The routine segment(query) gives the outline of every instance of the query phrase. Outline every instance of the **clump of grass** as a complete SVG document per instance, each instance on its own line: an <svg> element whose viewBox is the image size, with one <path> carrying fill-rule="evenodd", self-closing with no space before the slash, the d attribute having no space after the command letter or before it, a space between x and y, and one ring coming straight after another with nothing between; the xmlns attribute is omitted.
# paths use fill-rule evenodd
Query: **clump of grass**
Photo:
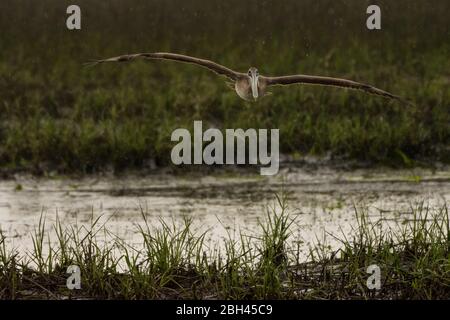
<svg viewBox="0 0 450 320"><path fill-rule="evenodd" d="M16 259L17 254L13 251L9 251L6 245L6 237L0 229L0 287L0 297L4 298L15 299L18 285L19 275Z"/></svg>
<svg viewBox="0 0 450 320"><path fill-rule="evenodd" d="M185 219L181 224L162 220L158 226L151 226L143 211L143 222L137 229L142 238L142 247L131 245L109 233L104 224L93 218L89 227L81 226L63 227L59 220L55 223L56 242L43 233L45 220L41 219L32 237L34 246L28 254L24 255L8 248L5 236L0 232L0 299L50 298L145 299L308 299L448 299L450 295L450 234L448 207L432 209L424 205L413 207L406 221L392 225L382 217L373 220L364 209L355 209L356 223L349 233L333 236L341 242L337 249L333 250L323 242L316 244L304 261L299 259L301 253L293 238L294 221L288 215L286 197L277 197L277 206L269 209L264 220L260 221L260 232L252 235L239 232L237 236L229 235L220 246L206 242L207 232L199 233L193 228L191 219ZM81 268L82 290L69 291L65 286L67 277L65 273L69 265L77 265ZM366 285L368 265L377 264L382 272L381 290L369 290Z"/></svg>
<svg viewBox="0 0 450 320"><path fill-rule="evenodd" d="M448 206L433 210L422 204L417 207L411 209L410 218L401 223L397 222L395 228L386 227L386 221L382 218L375 221L369 221L367 212L355 210L357 225L352 229L351 236L341 235L339 239L342 247L338 250L327 254L326 246L317 246L318 250L312 252L313 261L316 267L320 266L324 269L312 278L317 277L316 282L319 286L310 292L313 298L318 293L326 293L329 298L352 298L356 297L386 299L447 299L450 295L450 280L449 276L450 268L450 239ZM365 287L367 276L366 267L373 264L378 265L382 271L382 288L378 291L370 291Z"/></svg>
<svg viewBox="0 0 450 320"><path fill-rule="evenodd" d="M269 298L277 298L281 297L283 281L285 281L285 272L289 264L287 253L287 242L290 235L290 228L293 222L287 214L287 200L285 196L280 198L277 194L276 198L281 211L277 214L276 209L268 210L265 221L259 224L262 232L260 253L261 259L259 260L263 282L263 289L262 296Z"/></svg>

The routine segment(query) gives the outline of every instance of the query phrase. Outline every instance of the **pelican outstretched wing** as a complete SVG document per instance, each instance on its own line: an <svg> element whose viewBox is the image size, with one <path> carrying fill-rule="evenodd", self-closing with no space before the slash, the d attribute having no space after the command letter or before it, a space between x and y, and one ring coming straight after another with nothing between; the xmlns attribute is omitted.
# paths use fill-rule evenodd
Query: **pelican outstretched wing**
<svg viewBox="0 0 450 320"><path fill-rule="evenodd" d="M410 104L409 102L400 97L383 90L377 88L373 86L349 80L337 78L316 76L304 75L290 75L292 76L268 77L262 77L268 86L282 85L301 84L307 84L339 87L352 89L365 91L366 92L372 94L383 96L387 98L394 99Z"/></svg>
<svg viewBox="0 0 450 320"><path fill-rule="evenodd" d="M88 65L94 65L102 63L113 62L124 62L131 61L137 59L146 59L169 60L198 65L208 69L216 73L216 74L225 76L232 80L236 80L244 74L234 71L226 67L212 61L193 57L184 55L178 54L160 52L158 53L143 53L123 55L106 59L100 60L95 60L88 63Z"/></svg>

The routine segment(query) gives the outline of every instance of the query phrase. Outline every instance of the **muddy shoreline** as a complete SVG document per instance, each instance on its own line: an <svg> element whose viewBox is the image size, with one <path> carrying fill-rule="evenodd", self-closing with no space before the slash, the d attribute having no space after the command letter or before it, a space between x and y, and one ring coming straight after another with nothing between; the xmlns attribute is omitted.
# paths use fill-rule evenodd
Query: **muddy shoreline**
<svg viewBox="0 0 450 320"><path fill-rule="evenodd" d="M8 180L13 179L18 176L24 176L38 178L70 178L74 179L86 177L117 177L134 175L139 176L171 175L176 176L198 176L214 174L215 175L253 175L259 173L259 166L233 165L210 166L204 165L190 165L186 166L162 165L157 165L154 160L149 160L146 165L140 168L129 168L116 170L112 167L101 170L90 172L75 171L69 172L64 170L60 170L56 167L52 166L43 165L36 167L11 168L5 167L0 168L0 180ZM433 171L450 171L450 165L442 162L438 162L433 159L421 159L407 165L403 165L396 163L387 164L363 161L324 157L307 156L299 160L293 156L281 154L280 157L280 171L293 170L303 170L313 172L319 170L329 169L338 171L349 172L362 169L371 170L403 170L426 169Z"/></svg>

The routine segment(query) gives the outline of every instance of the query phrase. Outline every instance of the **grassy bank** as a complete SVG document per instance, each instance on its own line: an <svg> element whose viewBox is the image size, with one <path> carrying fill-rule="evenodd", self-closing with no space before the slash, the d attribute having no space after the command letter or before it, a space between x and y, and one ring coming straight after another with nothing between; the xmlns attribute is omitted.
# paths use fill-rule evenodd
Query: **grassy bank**
<svg viewBox="0 0 450 320"><path fill-rule="evenodd" d="M0 170L25 170L39 173L55 170L63 173L78 172L86 173L109 169L144 168L153 163L163 166L170 165L171 131L180 127L192 129L193 120L204 120L204 127L231 128L280 128L280 152L296 156L315 155L394 165L409 166L422 162L449 162L450 120L449 58L448 0L437 0L430 7L427 1L378 1L383 9L383 30L371 33L365 28L366 6L362 1L284 1L282 6L274 1L174 1L110 1L102 3L85 0L77 1L83 10L82 31L69 32L65 27L65 10L69 2L52 0L38 1L21 0L1 2L0 8ZM143 51L173 51L212 59L244 72L251 65L258 66L262 74L302 73L344 77L369 83L410 99L416 106L408 106L360 93L331 88L305 87L279 88L270 96L255 104L244 103L216 76L195 67L163 62L140 62L122 65L106 65L91 69L82 68L82 63L91 59Z"/></svg>
<svg viewBox="0 0 450 320"><path fill-rule="evenodd" d="M415 207L395 228L387 228L384 219L370 219L364 210L355 212L357 222L351 233L344 235L331 235L340 239L339 250L332 250L324 243L317 243L311 247L306 259L299 258L304 254L291 236L295 224L286 212L286 200L282 197L279 201L280 211L268 210L266 217L260 223L260 229L255 235L242 234L224 239L220 248L206 241L207 234L198 234L192 229L190 220L185 220L183 225L173 225L162 222L158 228L153 228L143 221L139 228L142 242L142 250L138 250L136 245L131 246L112 236L113 240L102 242L102 234L109 232L95 220L90 228L76 227L65 228L58 222L55 226L57 238L52 241L43 231L43 220L32 237L34 248L28 253L14 251L6 245L5 236L0 237L0 299L60 299L64 298L133 299L363 299L450 299L450 237L448 208L432 209L422 206ZM81 290L69 291L66 287L66 270L69 265L78 265L81 270ZM376 291L367 289L367 266L377 264L381 270L381 289Z"/></svg>

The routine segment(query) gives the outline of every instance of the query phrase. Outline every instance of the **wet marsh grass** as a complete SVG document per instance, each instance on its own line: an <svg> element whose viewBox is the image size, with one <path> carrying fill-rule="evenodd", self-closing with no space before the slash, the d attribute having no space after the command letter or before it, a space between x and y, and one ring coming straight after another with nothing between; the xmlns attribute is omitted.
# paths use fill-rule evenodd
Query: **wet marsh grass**
<svg viewBox="0 0 450 320"><path fill-rule="evenodd" d="M316 155L401 166L412 166L426 162L449 162L450 118L449 61L448 0L435 1L432 8L426 1L379 1L383 9L384 30L370 34L365 28L365 3L360 1L285 1L282 6L275 1L176 1L112 1L105 3L84 0L78 3L83 9L83 30L69 33L64 27L65 2L55 0L35 1L22 0L0 4L0 156L0 171L22 170L43 173L50 171L88 173L106 170L121 171L130 168L148 168L152 162L162 166L170 165L171 131L182 126L192 130L193 120L204 120L204 125L219 128L280 128L280 152L299 156ZM196 67L167 62L139 62L121 65L104 65L93 68L83 68L82 63L93 59L140 51L172 51L208 58L241 71L252 65L259 67L261 73L276 75L298 73L338 76L366 82L405 97L416 104L412 107L356 92L330 88L306 87L274 88L274 94L254 104L244 103L216 76Z"/></svg>
<svg viewBox="0 0 450 320"><path fill-rule="evenodd" d="M260 231L253 234L240 233L226 237L221 248L206 241L207 233L199 233L192 228L192 219L185 219L182 224L162 222L158 227L150 225L143 214L143 222L138 228L142 241L140 249L115 237L105 238L109 233L99 219L93 219L90 227L64 226L58 221L55 225L56 241L46 242L47 236L42 233L44 220L41 220L33 235L33 249L25 254L7 246L5 236L0 233L0 298L5 299L185 299L448 299L450 295L450 244L449 215L447 207L432 209L423 205L412 208L406 221L396 223L395 228L387 227L382 216L374 220L362 209L355 209L356 223L350 233L330 236L340 240L339 249L331 250L326 243L319 242L312 246L307 259L300 259L299 248L291 238L296 224L287 212L287 203L285 197L278 197L277 210L273 207L260 222ZM66 287L66 270L69 265L78 265L81 270L81 290L69 291ZM367 289L367 266L377 264L381 270L381 289L376 291Z"/></svg>

